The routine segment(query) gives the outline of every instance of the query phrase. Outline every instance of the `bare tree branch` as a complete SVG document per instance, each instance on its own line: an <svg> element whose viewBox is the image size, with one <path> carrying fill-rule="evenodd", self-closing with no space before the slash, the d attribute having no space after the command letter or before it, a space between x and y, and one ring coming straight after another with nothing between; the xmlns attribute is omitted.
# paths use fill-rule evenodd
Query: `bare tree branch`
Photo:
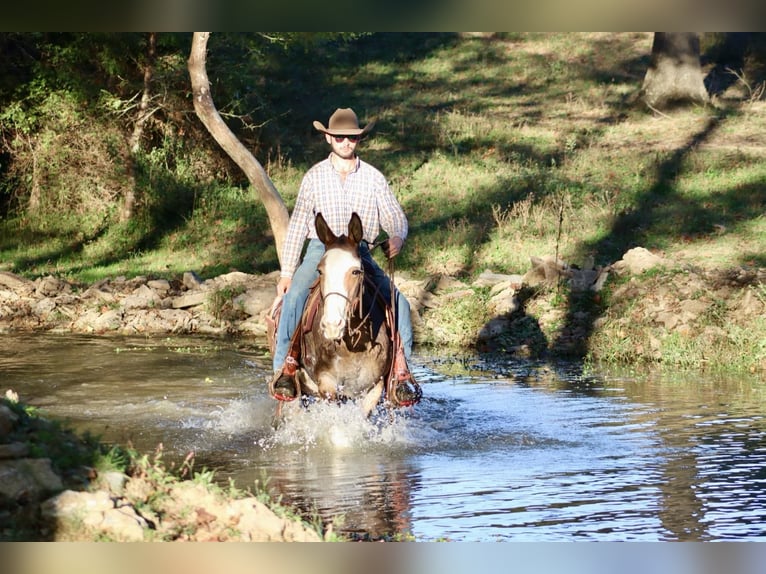
<svg viewBox="0 0 766 574"><path fill-rule="evenodd" d="M195 112L216 141L243 171L258 194L266 209L280 259L289 220L289 213L280 195L263 167L252 154L239 140L226 124L214 105L210 91L210 85L206 70L206 52L210 32L194 32L188 66L192 87Z"/></svg>

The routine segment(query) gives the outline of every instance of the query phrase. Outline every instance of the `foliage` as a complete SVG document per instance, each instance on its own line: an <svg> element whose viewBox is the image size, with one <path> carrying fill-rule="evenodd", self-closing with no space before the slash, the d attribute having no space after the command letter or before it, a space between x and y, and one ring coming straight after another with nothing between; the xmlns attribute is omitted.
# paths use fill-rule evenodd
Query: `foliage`
<svg viewBox="0 0 766 574"><path fill-rule="evenodd" d="M87 433L80 436L68 429L61 422L43 417L37 409L6 397L0 398L0 403L11 409L18 418L14 431L10 438L23 442L28 446L30 455L36 458L49 458L54 468L63 473L67 477L76 481L80 479L82 467L93 466L102 453L102 448L97 437Z"/></svg>

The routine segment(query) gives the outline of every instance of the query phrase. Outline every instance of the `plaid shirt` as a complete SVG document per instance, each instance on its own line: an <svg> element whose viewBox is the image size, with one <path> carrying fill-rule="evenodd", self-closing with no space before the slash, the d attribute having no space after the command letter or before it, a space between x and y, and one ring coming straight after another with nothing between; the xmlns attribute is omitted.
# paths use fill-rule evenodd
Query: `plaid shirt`
<svg viewBox="0 0 766 574"><path fill-rule="evenodd" d="M281 276L291 278L298 265L305 240L317 238L314 222L316 214L321 212L330 228L336 235L347 234L349 221L354 211L360 216L363 225L365 241L374 242L382 229L391 237L397 236L405 240L408 232L408 222L401 206L393 194L383 174L371 165L357 158L356 169L348 174L344 183L328 157L311 168L304 176L290 221L282 253Z"/></svg>

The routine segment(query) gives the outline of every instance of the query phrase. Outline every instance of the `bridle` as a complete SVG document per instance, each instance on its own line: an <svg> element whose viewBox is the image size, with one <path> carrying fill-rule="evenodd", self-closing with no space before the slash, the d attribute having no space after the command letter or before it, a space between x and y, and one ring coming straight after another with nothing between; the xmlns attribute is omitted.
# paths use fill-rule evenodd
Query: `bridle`
<svg viewBox="0 0 766 574"><path fill-rule="evenodd" d="M380 287L367 279L362 258L359 256L361 267L357 270L354 287L350 290L348 295L337 291L332 291L325 293L320 289L322 303L331 296L337 296L345 299L347 304L344 320L347 334L353 343L357 343L363 335L363 329L370 321L376 300L383 302L380 293ZM365 314L364 308L365 284L375 288L371 299L372 303ZM389 258L388 263L392 297L391 304L393 312L395 314L394 299L393 266L393 260ZM381 246L385 240L373 243L366 242L370 252L377 247ZM358 312L358 322L356 327L351 327L351 322L354 312Z"/></svg>

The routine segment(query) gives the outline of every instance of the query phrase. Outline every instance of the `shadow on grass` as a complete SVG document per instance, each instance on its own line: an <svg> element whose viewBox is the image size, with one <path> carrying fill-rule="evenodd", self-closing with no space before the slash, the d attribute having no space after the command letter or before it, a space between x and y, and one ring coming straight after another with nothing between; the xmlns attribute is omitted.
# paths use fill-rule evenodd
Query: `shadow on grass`
<svg viewBox="0 0 766 574"><path fill-rule="evenodd" d="M632 208L625 210L616 217L608 234L598 241L584 244L583 251L595 253L600 260L609 263L619 260L627 250L639 246L652 248L665 241L680 241L703 240L734 226L761 216L766 205L766 188L756 183L723 190L703 203L695 202L680 194L676 182L677 176L683 172L683 164L689 156L726 122L726 114L718 114L710 117L704 126L685 143L657 164L653 184L640 194ZM573 358L581 359L586 356L595 321L601 314L594 292L571 292L568 297L566 318L557 338L552 344L552 348L566 349ZM743 253L740 262L748 265L765 263L764 254Z"/></svg>

